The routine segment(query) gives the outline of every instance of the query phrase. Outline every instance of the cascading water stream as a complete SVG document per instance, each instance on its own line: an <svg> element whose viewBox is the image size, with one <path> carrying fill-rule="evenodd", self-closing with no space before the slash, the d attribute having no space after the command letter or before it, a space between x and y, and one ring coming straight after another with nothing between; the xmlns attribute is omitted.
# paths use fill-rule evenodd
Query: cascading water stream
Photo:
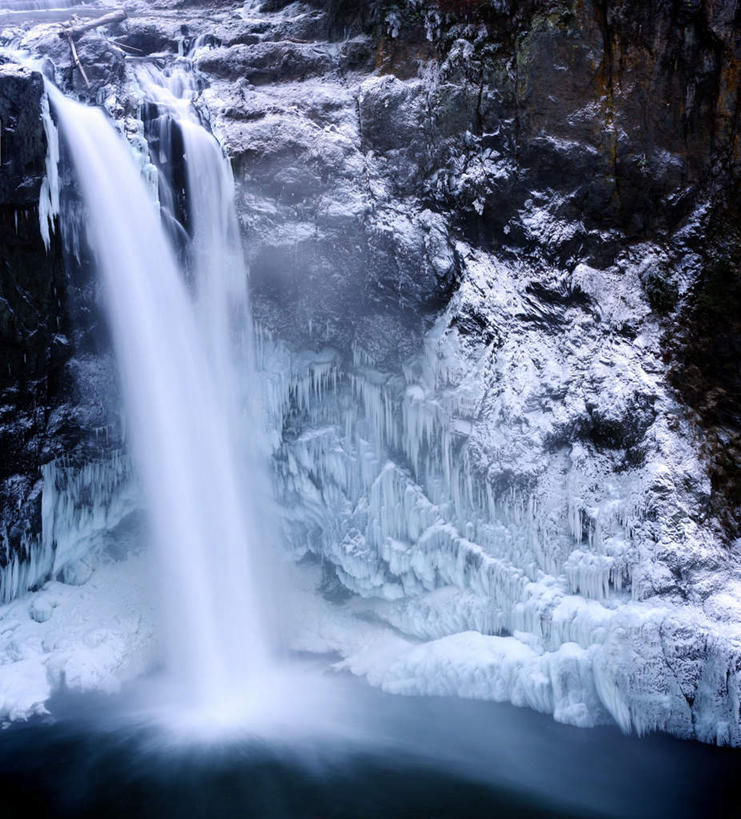
<svg viewBox="0 0 741 819"><path fill-rule="evenodd" d="M256 522L249 450L238 431L238 368L245 368L240 378L249 385L250 359L244 344L249 336L246 274L237 249L233 211L225 198L231 194L230 181L214 139L192 122L184 123L189 163L201 152L191 172L198 173L203 199L193 210L193 243L198 297L195 305L180 272L157 211L129 149L101 111L74 102L49 85L48 90L88 213L87 238L100 270L128 416L133 458L139 473L159 564L167 666L190 704L213 719L232 719L243 709L268 661L269 652L260 600L255 551L261 536Z"/></svg>
<svg viewBox="0 0 741 819"><path fill-rule="evenodd" d="M187 202L188 245L187 260L192 270L196 292L196 311L209 351L213 375L222 395L224 410L253 412L257 395L245 395L241 385L253 385L255 380L244 377L254 371L251 319L247 287L247 273L239 240L239 231L234 202L234 184L231 168L216 140L199 122L191 103L196 90L192 72L176 66L168 74L146 62L139 67L136 77L146 99L157 107L159 114L159 154L161 160L173 167L179 158L172 155L172 129L178 129L183 151ZM232 415L230 434L246 448L255 442L242 431L251 425ZM169 202L175 198L168 191ZM163 180L165 189L169 181Z"/></svg>

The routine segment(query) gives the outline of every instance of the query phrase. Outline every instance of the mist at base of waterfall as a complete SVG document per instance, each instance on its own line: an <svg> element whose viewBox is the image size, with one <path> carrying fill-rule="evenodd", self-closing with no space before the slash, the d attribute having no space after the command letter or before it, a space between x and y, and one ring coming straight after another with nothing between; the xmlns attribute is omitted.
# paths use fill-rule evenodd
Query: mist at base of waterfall
<svg viewBox="0 0 741 819"><path fill-rule="evenodd" d="M318 657L296 662L286 658L282 662L278 661L261 675L253 675L241 688L237 686L234 699L225 697L207 704L191 702L188 688L180 688L177 679L166 673L152 675L131 685L115 710L105 716L104 723L127 731L133 726L152 729L149 742L163 749L174 747L217 747L255 737L269 738L271 742L278 738L287 743L299 742L306 738L341 737L345 740L366 741L367 735L364 716L359 713L347 683L340 684L334 674L327 674L327 662Z"/></svg>
<svg viewBox="0 0 741 819"><path fill-rule="evenodd" d="M439 697L395 697L370 688L354 678L329 674L317 662L292 661L257 698L260 705L250 726L225 734L183 723L183 712L157 700L158 679L143 680L116 696L60 694L49 704L53 717L12 726L0 734L0 778L5 816L89 817L285 817L497 817L554 816L659 817L727 816L741 794L735 777L736 761L734 752L657 736L636 740L608 727L587 731L556 724L550 718L507 705Z"/></svg>

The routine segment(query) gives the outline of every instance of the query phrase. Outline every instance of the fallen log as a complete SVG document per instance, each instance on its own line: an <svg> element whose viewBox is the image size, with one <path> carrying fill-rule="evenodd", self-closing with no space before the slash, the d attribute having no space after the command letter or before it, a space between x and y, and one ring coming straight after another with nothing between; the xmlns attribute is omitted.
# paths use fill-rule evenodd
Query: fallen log
<svg viewBox="0 0 741 819"><path fill-rule="evenodd" d="M84 68L80 60L75 46L74 39L89 31L102 26L119 22L125 19L127 15L125 9L119 9L80 25L72 26L65 26L60 33L60 37L65 37L69 43L74 63L78 69L87 87L90 88L90 83Z"/></svg>
<svg viewBox="0 0 741 819"><path fill-rule="evenodd" d="M83 24L70 27L65 27L59 36L66 36L72 38L78 37L85 33L98 27L120 22L127 18L127 13L125 9L117 9L107 14Z"/></svg>
<svg viewBox="0 0 741 819"><path fill-rule="evenodd" d="M112 38L112 37L108 39L113 43L115 47L120 49L123 51L129 51L134 52L138 54L144 54L145 52L141 50L127 44L122 43L118 38Z"/></svg>

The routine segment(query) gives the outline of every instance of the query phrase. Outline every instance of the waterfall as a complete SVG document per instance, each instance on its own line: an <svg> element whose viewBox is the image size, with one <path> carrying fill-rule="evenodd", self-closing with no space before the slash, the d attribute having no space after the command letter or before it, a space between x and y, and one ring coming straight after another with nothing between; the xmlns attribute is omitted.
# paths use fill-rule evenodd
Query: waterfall
<svg viewBox="0 0 741 819"><path fill-rule="evenodd" d="M233 410L241 406L253 411L257 395L247 396L241 394L240 385L250 381L243 376L245 371L254 372L251 320L247 288L247 273L240 243L238 223L234 203L234 183L231 168L215 138L201 125L192 106L192 99L196 91L194 78L187 61L183 61L186 67L176 65L166 72L146 62L138 67L136 78L147 102L156 106L159 133L157 153L160 162L172 170L181 158L175 154L175 145L182 145L187 196L187 229L178 226L187 239L186 261L191 267L196 293L196 313L209 349L213 376L222 395L224 407ZM161 172L159 190L168 223L176 222L174 181ZM231 416L231 435L242 440L242 447L255 442L241 435L246 425ZM173 137L176 129L180 139Z"/></svg>
<svg viewBox="0 0 741 819"><path fill-rule="evenodd" d="M128 417L132 454L146 502L151 535L159 561L159 591L163 612L163 637L167 668L193 707L230 718L244 705L266 665L269 653L261 607L256 550L265 533L255 516L255 496L260 490L253 452L238 429L255 429L240 413L238 383L253 384L249 337L246 273L238 250L230 174L214 139L190 117L182 116L191 188L200 198L192 208L192 253L197 295L191 296L155 205L128 146L100 110L76 103L49 85L48 91L87 211L87 239L100 271Z"/></svg>

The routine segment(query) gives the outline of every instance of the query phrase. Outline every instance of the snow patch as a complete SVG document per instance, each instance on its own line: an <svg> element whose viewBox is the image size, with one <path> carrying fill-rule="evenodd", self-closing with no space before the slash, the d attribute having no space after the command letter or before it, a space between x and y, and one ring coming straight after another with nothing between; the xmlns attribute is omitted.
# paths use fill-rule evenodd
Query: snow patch
<svg viewBox="0 0 741 819"><path fill-rule="evenodd" d="M46 712L45 704L54 691L63 688L79 691L101 690L115 693L125 681L144 674L152 665L155 656L154 613L147 590L152 569L147 555L135 555L122 562L110 562L99 564L84 586L71 586L50 580L39 591L0 608L0 722L24 719Z"/></svg>

